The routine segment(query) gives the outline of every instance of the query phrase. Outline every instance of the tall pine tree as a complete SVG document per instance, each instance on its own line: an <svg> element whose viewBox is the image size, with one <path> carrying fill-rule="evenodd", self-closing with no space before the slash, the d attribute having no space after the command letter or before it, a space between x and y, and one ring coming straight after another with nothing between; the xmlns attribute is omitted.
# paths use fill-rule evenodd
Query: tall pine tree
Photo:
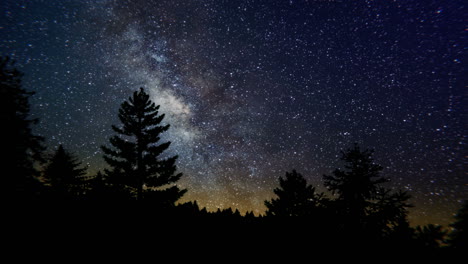
<svg viewBox="0 0 468 264"><path fill-rule="evenodd" d="M14 63L7 57L0 57L0 119L2 126L1 133L2 147L0 148L2 159L2 167L4 178L4 184L2 184L11 198L16 200L29 199L34 198L41 188L41 183L37 180L38 172L34 165L38 161L43 161L41 153L46 149L42 146L43 138L32 133L32 125L37 124L39 119L31 119L29 115L30 109L29 98L35 93L26 91L22 86L21 79L23 74L14 67Z"/></svg>
<svg viewBox="0 0 468 264"><path fill-rule="evenodd" d="M161 158L161 154L170 147L171 142L159 143L161 134L169 129L170 125L161 125L165 115L159 113L160 105L156 106L150 99L148 94L141 87L139 91L135 91L131 97L120 106L118 117L122 123L122 127L112 126L112 129L118 134L110 138L111 148L103 146L104 158L111 168L105 171L109 181L116 185L124 186L136 195L136 200L142 200L145 195L154 199L168 201L173 204L186 192L186 190L180 190L176 185L161 191L164 186L175 183L181 178L182 174L176 172L176 167L175 163L178 157L177 155L169 158Z"/></svg>

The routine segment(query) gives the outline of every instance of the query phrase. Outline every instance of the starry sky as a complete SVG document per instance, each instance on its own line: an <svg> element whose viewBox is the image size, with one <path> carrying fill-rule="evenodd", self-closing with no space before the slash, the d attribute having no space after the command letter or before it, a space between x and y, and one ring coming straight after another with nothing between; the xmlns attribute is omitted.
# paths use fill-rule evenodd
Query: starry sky
<svg viewBox="0 0 468 264"><path fill-rule="evenodd" d="M41 119L34 132L47 138L46 144L51 152L59 144L76 153L87 167L90 175L105 167L100 146L108 143L112 124L119 124L117 114L120 104L140 87L145 87L166 117L171 128L162 139L173 141L167 155L179 155L178 168L185 175L179 184L189 190L182 201L196 200L210 210L229 207L238 208L242 212L253 210L257 215L264 212L264 200L272 198L279 177L294 169L303 174L311 184L324 191L322 176L343 165L339 160L341 149L350 148L355 141L365 148L375 148L375 160L385 168L382 175L392 180L386 187L407 190L412 195L411 224L449 223L462 201L468 199L468 178L466 174L466 90L467 78L465 45L467 13L463 1L397 0L390 1L302 0L132 0L29 0L4 0L1 4L0 37L0 54L12 56L17 62L16 66L25 73L24 87L37 93L31 100L33 116Z"/></svg>

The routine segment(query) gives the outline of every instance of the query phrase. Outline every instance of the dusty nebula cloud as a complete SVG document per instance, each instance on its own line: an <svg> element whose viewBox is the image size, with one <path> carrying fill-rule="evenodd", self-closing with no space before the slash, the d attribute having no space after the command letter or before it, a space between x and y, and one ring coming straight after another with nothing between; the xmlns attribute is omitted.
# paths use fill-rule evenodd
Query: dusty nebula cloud
<svg viewBox="0 0 468 264"><path fill-rule="evenodd" d="M448 223L462 200L468 199L464 160L466 111L463 107L466 80L464 26L465 14L462 1L158 1L7 1L3 3L0 51L15 58L20 69L26 73L24 86L38 92L33 101L33 113L42 120L37 132L47 137L51 149L60 142L77 153L89 167L90 175L105 166L99 148L112 133L110 126L117 123L117 108L138 87L145 87L166 116L165 121L172 126L163 139L172 141L169 155L179 154L178 167L185 175L180 184L189 190L183 201L195 200L210 210L226 206L263 213L263 201L271 197L278 178L294 168L304 174L311 183L324 192L321 176L340 166L339 153L356 142L376 150L376 161L385 167L383 174L391 179L390 186L411 192L415 206L410 215L412 223Z"/></svg>

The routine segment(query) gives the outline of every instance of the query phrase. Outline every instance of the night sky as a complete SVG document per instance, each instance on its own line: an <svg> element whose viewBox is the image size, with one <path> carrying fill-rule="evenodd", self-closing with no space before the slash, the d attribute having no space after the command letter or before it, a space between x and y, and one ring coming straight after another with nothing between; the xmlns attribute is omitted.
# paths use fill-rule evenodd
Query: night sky
<svg viewBox="0 0 468 264"><path fill-rule="evenodd" d="M121 103L140 87L145 87L166 117L171 127L163 139L173 141L167 155L179 155L178 169L185 174L179 185L190 189L181 202L194 200L211 210L229 207L238 208L242 212L253 209L256 214L264 213L264 200L272 198L279 177L294 169L303 174L312 185L325 192L322 176L343 165L339 160L341 149L350 148L355 141L365 148L375 148L375 161L385 167L382 175L392 180L386 186L409 191L412 195L411 224L446 224L453 221L453 215L468 197L468 178L466 174L466 94L467 74L465 49L467 37L465 1L395 0L391 1L299 0L242 1L226 0L173 0L95 1L3 0L1 4L0 37L0 55L8 55L17 61L16 66L25 73L23 86L38 93L31 99L33 116L41 119L34 132L45 137L49 153L60 143L77 154L92 175L106 166L100 148L113 133L111 124L119 125L117 114Z"/></svg>

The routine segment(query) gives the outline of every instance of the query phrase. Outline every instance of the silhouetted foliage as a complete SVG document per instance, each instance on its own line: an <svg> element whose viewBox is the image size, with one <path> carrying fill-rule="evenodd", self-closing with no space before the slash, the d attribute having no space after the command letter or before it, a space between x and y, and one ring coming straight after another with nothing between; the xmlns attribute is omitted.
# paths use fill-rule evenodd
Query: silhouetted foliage
<svg viewBox="0 0 468 264"><path fill-rule="evenodd" d="M174 204L187 190L180 190L177 186L173 186L167 189L160 188L176 182L181 178L182 173L176 173L176 164L177 156L163 159L159 156L169 147L171 142L159 143L161 134L169 129L169 125L160 125L164 118L164 114L159 114L159 106L156 106L150 99L148 94L141 87L140 91L136 91L130 98L121 105L118 116L122 123L122 127L112 126L112 128L118 135L111 137L110 141L112 148L102 146L105 161L110 165L111 170L106 170L106 175L111 184L115 186L119 186L123 189L128 189L131 193L136 195L136 200L141 200L145 197L149 200L155 201L159 200L163 205Z"/></svg>
<svg viewBox="0 0 468 264"><path fill-rule="evenodd" d="M110 183L105 175L104 176L99 170L96 175L87 179L87 187L86 198L90 200L104 202L127 201L131 199L131 196L127 190L121 185L115 185Z"/></svg>
<svg viewBox="0 0 468 264"><path fill-rule="evenodd" d="M416 241L419 245L421 248L430 249L436 249L440 248L440 247L444 241L447 232L442 229L442 226L438 225L428 224L430 225L422 226L417 226L415 229L415 237Z"/></svg>
<svg viewBox="0 0 468 264"><path fill-rule="evenodd" d="M166 208L174 206L177 201L185 194L186 190L181 190L176 186L172 186L161 190L157 189L145 191L144 196L144 198L146 202L150 202L152 206L155 206L159 208Z"/></svg>
<svg viewBox="0 0 468 264"><path fill-rule="evenodd" d="M0 114L2 126L2 144L1 151L4 180L7 184L2 184L11 192L8 196L16 200L23 199L31 199L38 194L42 186L37 178L39 174L34 165L38 161L43 161L41 154L45 149L42 144L43 138L32 133L32 125L37 124L39 119L29 119L30 109L29 98L35 93L26 91L22 86L21 81L23 74L14 67L14 63L7 57L0 57Z"/></svg>
<svg viewBox="0 0 468 264"><path fill-rule="evenodd" d="M205 207L204 210L200 210L197 201L193 201L195 202L188 202L181 204L177 205L177 209L179 210L179 213L185 215L183 216L191 217L195 217L206 216L207 212Z"/></svg>
<svg viewBox="0 0 468 264"><path fill-rule="evenodd" d="M254 211L248 211L245 215L246 218L250 219L254 219L255 217L254 213L252 212Z"/></svg>
<svg viewBox="0 0 468 264"><path fill-rule="evenodd" d="M203 207L200 211L201 214L204 215L208 214L206 207Z"/></svg>
<svg viewBox="0 0 468 264"><path fill-rule="evenodd" d="M317 194L314 187L308 185L306 179L299 173L294 170L290 173L286 172L285 180L281 176L279 179L280 187L274 189L274 193L279 197L270 201L265 201L265 205L267 208L266 214L269 216L289 217L290 216L310 216L316 213L316 209L322 205L323 194Z"/></svg>
<svg viewBox="0 0 468 264"><path fill-rule="evenodd" d="M340 208L340 212L346 219L347 223L351 229L362 228L364 223L364 219L366 216L366 210L369 205L369 201L377 197L380 184L388 181L387 179L380 177L380 171L384 168L374 163L372 156L374 150L366 150L362 151L356 143L354 148L346 150L346 152L342 151L342 155L341 160L346 161L345 170L337 169L334 171L332 176L324 175L325 186L335 194L338 194L337 204Z"/></svg>
<svg viewBox="0 0 468 264"><path fill-rule="evenodd" d="M324 176L325 184L337 197L333 200L325 198L323 193L317 194L314 188L306 182L303 176L295 171L286 174L286 179L280 178L280 187L273 190L278 198L265 202L267 209L267 222L278 223L277 219L281 219L287 227L281 234L288 237L292 234L304 234L304 238L312 234L320 241L338 241L340 247L352 247L356 245L368 247L375 247L379 245L385 245L394 249L413 246L414 229L410 228L407 218L410 197L407 192L387 190L381 186L387 179L380 177L381 166L374 163L371 150L362 151L357 144L354 148L342 152L342 160L346 162L344 170L336 169L332 176Z"/></svg>
<svg viewBox="0 0 468 264"><path fill-rule="evenodd" d="M414 229L410 227L410 225L406 217L400 219L394 224L393 224L392 228L389 233L385 228L383 229L386 234L378 234L377 238L384 236L390 246L395 249L399 249L406 250L411 249L414 245Z"/></svg>
<svg viewBox="0 0 468 264"><path fill-rule="evenodd" d="M352 233L354 236L365 231L370 236L387 237L392 236L391 233L398 229L400 233L403 229L407 230L407 208L412 206L406 202L411 198L406 192L400 191L393 193L380 185L389 181L388 179L381 177L380 173L383 169L383 167L375 163L372 157L374 150L366 150L362 151L356 143L353 148L343 151L341 159L345 162L344 170L338 169L334 171L332 176L324 175L325 186L334 193L338 195L334 205L339 216L342 221L341 226L348 232Z"/></svg>
<svg viewBox="0 0 468 264"><path fill-rule="evenodd" d="M60 144L44 170L44 177L49 185L53 196L58 195L59 197L54 198L78 198L85 194L85 180L84 176L87 168L78 168L82 165L73 154L65 150Z"/></svg>
<svg viewBox="0 0 468 264"><path fill-rule="evenodd" d="M455 222L450 225L453 229L449 236L449 243L452 248L468 250L468 200L466 200L460 209L455 217Z"/></svg>
<svg viewBox="0 0 468 264"><path fill-rule="evenodd" d="M85 200L97 202L77 214L72 206L61 207L60 214L68 207L75 217L95 207L94 213L104 215L111 221L122 219L122 215L138 216L132 227L140 225L141 218L152 221L165 216L183 219L198 218L208 226L221 223L230 228L240 224L248 234L255 232L256 238L264 242L276 243L278 236L295 246L312 237L316 247L332 245L336 248L378 248L407 250L416 249L428 249L439 252L444 243L455 249L468 249L468 200L464 203L451 226L453 230L446 241L447 232L440 226L433 225L411 228L407 219L410 195L406 192L389 190L381 186L389 180L380 176L383 167L374 162L372 150L361 150L357 144L352 148L342 152L341 160L345 162L344 169L336 169L332 174L323 176L325 185L337 198L333 200L326 198L323 193L317 193L315 188L299 173L294 170L279 179L279 187L272 190L277 197L265 202L267 217L257 216L251 211L243 216L237 208L219 208L214 212L209 212L206 207L200 208L197 201L175 204L186 192L175 185L182 175L178 173L175 163L178 157L163 158L162 154L169 148L171 142L160 143L161 135L170 128L162 123L164 116L142 88L121 105L118 116L122 124L111 128L118 134L110 138L110 147L102 146L104 157L110 168L91 177L85 177L85 169L74 155L59 145L43 171L46 189L38 179L39 174L35 167L37 162L43 162L42 153L44 149L41 137L33 135L31 128L39 120L29 118L30 105L28 101L33 92L27 92L21 85L22 74L13 65L8 58L0 58L0 112L2 124L2 161L8 188L12 186L10 198L20 200L31 200L40 196L60 201ZM132 211L136 204L150 205L144 210ZM195 220L185 224L194 230L199 228ZM233 239L246 238L240 234L232 234ZM137 199L138 203L114 203ZM103 201L110 203L101 207Z"/></svg>
<svg viewBox="0 0 468 264"><path fill-rule="evenodd" d="M367 209L366 229L379 233L382 236L389 236L398 229L401 233L403 228L410 226L407 219L408 212L407 208L412 207L407 201L412 197L407 193L402 191L392 192L384 188L380 187L375 196L373 201L369 205Z"/></svg>
<svg viewBox="0 0 468 264"><path fill-rule="evenodd" d="M88 187L87 195L88 199L96 200L100 200L105 198L105 196L101 195L106 192L107 187L104 179L104 175L99 171L98 171L95 176L91 177L87 179L87 189Z"/></svg>

